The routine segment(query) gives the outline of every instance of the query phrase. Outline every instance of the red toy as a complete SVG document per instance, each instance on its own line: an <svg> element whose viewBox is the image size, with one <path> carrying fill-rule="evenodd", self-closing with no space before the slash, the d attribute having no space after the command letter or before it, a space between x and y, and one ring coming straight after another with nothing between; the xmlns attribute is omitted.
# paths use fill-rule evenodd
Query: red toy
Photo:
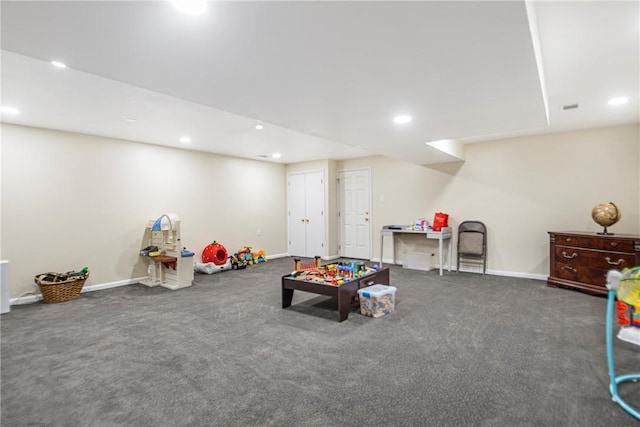
<svg viewBox="0 0 640 427"><path fill-rule="evenodd" d="M213 262L216 265L222 265L227 262L228 254L226 248L222 245L218 243L214 240L212 243L205 247L202 253L202 262L205 263Z"/></svg>

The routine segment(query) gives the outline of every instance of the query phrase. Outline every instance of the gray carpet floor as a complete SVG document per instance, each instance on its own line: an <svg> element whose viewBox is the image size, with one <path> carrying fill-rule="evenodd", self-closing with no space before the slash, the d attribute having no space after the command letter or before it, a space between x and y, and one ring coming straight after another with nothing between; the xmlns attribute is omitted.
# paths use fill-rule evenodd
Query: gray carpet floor
<svg viewBox="0 0 640 427"><path fill-rule="evenodd" d="M355 303L347 321L337 322L336 302L332 298L296 291L291 308L281 309L280 277L292 271L293 260L285 257L237 271L197 276L194 286L176 291L135 285L81 294L80 299L63 303L14 306L1 319L1 426L540 426L635 426L637 422L610 399L604 333L606 299L564 289L547 288L542 281L463 273L422 272L391 265L391 283L398 288L395 313L375 320L361 315ZM639 350L616 340L616 360L620 372L639 372ZM640 406L640 385L629 384L620 390L629 401Z"/></svg>

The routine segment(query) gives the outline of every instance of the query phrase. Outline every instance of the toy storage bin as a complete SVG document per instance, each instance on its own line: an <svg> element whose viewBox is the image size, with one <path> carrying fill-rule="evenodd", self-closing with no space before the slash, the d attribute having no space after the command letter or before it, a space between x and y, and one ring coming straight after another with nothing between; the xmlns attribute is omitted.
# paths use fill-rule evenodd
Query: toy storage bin
<svg viewBox="0 0 640 427"><path fill-rule="evenodd" d="M45 273L34 277L34 281L38 286L42 294L44 303L56 303L70 301L78 298L86 281L89 276L89 270L80 272L54 273Z"/></svg>
<svg viewBox="0 0 640 427"><path fill-rule="evenodd" d="M394 312L396 287L379 284L374 284L374 285L357 290L359 298L361 314L371 317L378 318Z"/></svg>

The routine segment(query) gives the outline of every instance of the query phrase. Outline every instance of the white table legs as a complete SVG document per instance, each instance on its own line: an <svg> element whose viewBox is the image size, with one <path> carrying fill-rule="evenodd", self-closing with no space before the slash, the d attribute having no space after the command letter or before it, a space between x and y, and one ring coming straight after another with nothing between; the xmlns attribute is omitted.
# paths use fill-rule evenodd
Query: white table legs
<svg viewBox="0 0 640 427"><path fill-rule="evenodd" d="M432 232L430 238L427 234L427 239L438 239L439 263L440 261L439 272L441 277L443 274L444 263L443 252L444 241L446 240L448 245L448 271L451 272L452 260L452 250L451 233L449 232L447 236L442 234L434 238ZM396 264L396 252L395 248L396 244L396 233L402 233L402 231L394 231L384 229L386 230L381 230L380 251L380 260L379 264L381 269L383 266L384 240L386 236L392 236L392 260L393 264Z"/></svg>

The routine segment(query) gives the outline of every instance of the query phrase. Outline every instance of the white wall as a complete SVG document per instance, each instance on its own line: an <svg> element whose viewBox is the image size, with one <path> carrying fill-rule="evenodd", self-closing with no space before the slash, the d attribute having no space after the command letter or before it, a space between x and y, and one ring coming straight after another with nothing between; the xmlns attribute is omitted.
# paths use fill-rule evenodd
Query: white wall
<svg viewBox="0 0 640 427"><path fill-rule="evenodd" d="M195 252L199 262L202 249L215 238L232 253L245 245L266 250L267 256L286 253L286 177L284 165L228 157L93 136L2 124L2 230L1 253L11 264L10 296L14 298L37 290L32 278L42 272L75 270L87 265L92 273L87 285L108 283L145 276L138 253L143 244L142 237L148 221L168 212L176 212L182 220L182 244Z"/></svg>
<svg viewBox="0 0 640 427"><path fill-rule="evenodd" d="M441 166L440 170L450 173L452 180L434 201L452 213L454 224L466 219L478 219L485 222L489 230L488 238L489 268L493 270L548 275L548 231L576 230L581 231L603 231L591 218L591 210L595 204L612 201L622 209L622 220L609 230L616 233L640 234L640 169L637 162L640 148L639 125L628 125L510 139L466 146L466 162L456 167Z"/></svg>
<svg viewBox="0 0 640 427"><path fill-rule="evenodd" d="M338 170L354 170L366 168L371 169L371 212L370 221L372 229L372 258L378 260L380 256L380 236L379 231L383 225L398 224L413 224L416 219L423 217L432 222L434 211L445 209L432 202L452 178L447 174L421 166L380 156L338 161ZM404 254L408 251L435 251L437 247L437 242L429 241L417 235L403 235L398 241L396 248L397 261L402 261ZM391 262L391 239L387 237L385 241L384 256L384 262Z"/></svg>
<svg viewBox="0 0 640 427"><path fill-rule="evenodd" d="M339 169L372 168L373 258L380 257L378 230L385 224L409 224L421 216L431 221L436 210L450 213L450 224L455 227L464 220L476 219L485 222L488 227L488 269L495 273L519 274L542 278L548 275L548 231L565 230L602 231L590 218L591 208L598 203L614 201L623 211L622 220L609 231L620 233L640 234L640 168L638 164L640 146L639 125L621 126L510 139L467 145L465 162L460 162L422 167L381 157L373 157L339 162ZM434 250L436 244L414 236L402 238L398 248L400 261L407 250ZM385 259L391 256L390 245L385 242Z"/></svg>
<svg viewBox="0 0 640 427"><path fill-rule="evenodd" d="M640 129L638 124L487 142L466 146L466 161L425 167L378 156L337 162L325 160L286 166L91 136L3 124L2 128L1 223L2 236L0 254L11 262L11 294L13 298L36 291L32 276L45 271L64 271L89 266L93 272L88 284L99 284L140 277L145 273L137 262L144 228L148 221L166 212L176 212L183 219L183 243L198 254L214 238L233 251L247 244L271 254L287 254L286 173L313 170L325 170L327 206L335 211L335 176L338 170L371 168L373 259L380 254L379 230L384 224L409 223L422 216L431 221L436 211L448 212L454 229L462 220L477 219L487 223L489 248L488 267L490 272L526 275L543 278L548 274L548 230L601 230L590 218L591 208L598 203L612 201L622 207L622 221L609 230L618 233L640 234ZM437 243L413 237L400 241L399 260L407 250L434 250ZM337 251L337 224L334 212L328 212L326 228L328 257ZM385 248L385 259L390 256L390 246Z"/></svg>

